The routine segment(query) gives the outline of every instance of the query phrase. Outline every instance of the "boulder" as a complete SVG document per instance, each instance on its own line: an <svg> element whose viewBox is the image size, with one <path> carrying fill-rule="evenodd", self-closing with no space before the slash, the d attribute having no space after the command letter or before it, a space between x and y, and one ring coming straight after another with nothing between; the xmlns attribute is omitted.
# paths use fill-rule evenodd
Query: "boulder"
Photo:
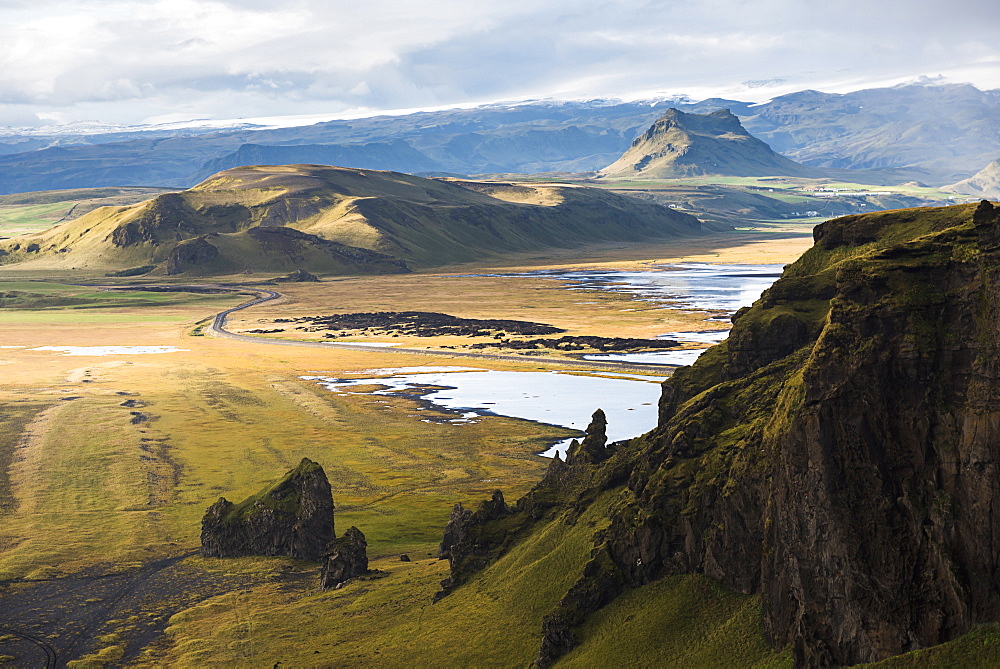
<svg viewBox="0 0 1000 669"><path fill-rule="evenodd" d="M277 282L318 282L321 280L311 273L301 269L297 269L289 274L273 279Z"/></svg>
<svg viewBox="0 0 1000 669"><path fill-rule="evenodd" d="M347 530L343 536L334 540L329 550L324 556L320 582L320 589L324 590L338 587L355 577L366 574L368 570L367 543L364 534L354 526Z"/></svg>

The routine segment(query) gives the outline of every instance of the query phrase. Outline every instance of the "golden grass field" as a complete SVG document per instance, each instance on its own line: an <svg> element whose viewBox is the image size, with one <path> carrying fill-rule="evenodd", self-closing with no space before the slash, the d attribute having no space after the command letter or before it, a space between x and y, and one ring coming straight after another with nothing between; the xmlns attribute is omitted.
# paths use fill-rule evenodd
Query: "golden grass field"
<svg viewBox="0 0 1000 669"><path fill-rule="evenodd" d="M354 393L332 393L298 377L317 370L334 375L372 368L436 365L536 371L538 362L470 361L454 357L271 346L199 335L206 318L247 298L235 295L125 294L94 304L94 288L34 282L43 277L3 271L0 289L79 298L81 305L0 310L0 463L10 474L0 479L0 593L30 597L32 581L70 576L88 569L124 573L157 558L182 555L198 549L201 515L221 495L238 502L307 457L323 465L333 486L338 533L355 524L367 535L372 566L387 573L382 579L353 583L340 591L315 594L313 577L286 583L281 573L315 573L316 566L279 559L210 560L192 556L183 562L191 571L244 575L251 586L216 595L180 612L155 602L130 618L112 618L88 630L87 663L96 667L125 653L130 635L148 618L168 631L133 661L143 665L204 666L391 666L527 664L537 649L541 618L575 579L566 552L551 553L554 544L585 556L600 514L570 527L556 523L515 549L467 586L432 607L429 601L448 565L433 558L452 504L473 505L498 488L513 502L539 479L548 462L536 455L547 441L573 434L566 429L494 416L469 425L422 423L411 400ZM362 278L331 278L319 284L282 284L287 299L233 314L231 329L248 329L275 317L355 311L424 310L476 318L512 318L554 324L575 335L650 336L674 329L698 329L702 316L663 311L616 296L559 290L553 281L459 276L499 268L479 266L434 273ZM717 262L791 262L812 240L801 235L734 233L670 244L593 248L543 257L524 254L507 261L510 270L550 267L635 267L684 259ZM711 659L788 660L763 644L755 600L723 592L703 579L690 577L661 585L683 601L711 602L698 617L703 629L732 628L742 641L728 650L717 638L700 640ZM186 350L152 355L71 356L30 347L67 346L172 346ZM583 666L612 655L628 638L598 636L565 660ZM637 600L626 598L600 615L625 616ZM648 624L677 624L687 615L683 606ZM697 637L690 623L670 644ZM573 402L600 403L598 398L568 398Z"/></svg>

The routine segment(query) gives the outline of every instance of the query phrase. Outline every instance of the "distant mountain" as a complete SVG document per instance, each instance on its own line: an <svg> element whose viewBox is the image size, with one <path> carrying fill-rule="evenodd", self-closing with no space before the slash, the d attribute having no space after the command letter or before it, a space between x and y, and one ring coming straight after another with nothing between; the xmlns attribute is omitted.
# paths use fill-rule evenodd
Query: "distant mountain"
<svg viewBox="0 0 1000 669"><path fill-rule="evenodd" d="M430 179L397 173L306 165L274 167L243 167L221 172L188 191L165 194L134 206L102 208L46 231L0 241L0 263L40 269L71 269L101 272L130 270L175 275L200 275L301 269L322 274L364 274L406 271L406 263L428 266L467 261L505 252L571 246L600 241L637 241L701 233L698 219L663 206L593 188L562 185L504 183Z"/></svg>
<svg viewBox="0 0 1000 669"><path fill-rule="evenodd" d="M934 85L916 84L888 88L868 89L845 94L831 94L814 91L804 91L778 97L767 103L736 110L748 131L765 141L775 150L795 160L811 166L856 169L905 168L922 171L921 181L938 185L947 184L972 175L983 165L1000 155L1000 90L981 91L970 85Z"/></svg>
<svg viewBox="0 0 1000 669"><path fill-rule="evenodd" d="M220 158L208 162L196 176L200 181L223 170L250 165L279 165L298 164L347 165L358 168L377 169L382 165L392 164L398 172L430 172L441 169L440 165L414 149L402 139L389 141L355 145L307 145L273 146L253 144L244 144L236 151Z"/></svg>
<svg viewBox="0 0 1000 669"><path fill-rule="evenodd" d="M973 176L946 187L943 189L956 193L991 199L1000 199L1000 159L993 161Z"/></svg>
<svg viewBox="0 0 1000 669"><path fill-rule="evenodd" d="M665 103L610 103L599 101L582 103L568 102L485 107L320 123L312 126L261 130L249 128L185 136L181 129L176 136L162 137L154 133L141 133L122 142L123 134L53 137L56 146L0 155L0 193L122 185L151 185L188 188L220 169L263 162L281 162L331 163L351 167L411 172L445 172L458 174L517 173L596 170L619 156L635 135L666 109ZM3 137L0 142L24 141L36 149L40 138ZM303 153L296 155L289 147L301 147ZM326 155L315 156L323 145Z"/></svg>
<svg viewBox="0 0 1000 669"><path fill-rule="evenodd" d="M608 178L651 178L660 179L709 175L740 176L781 176L814 177L822 176L821 171L797 163L776 153L766 144L748 133L734 114L727 110L719 110L706 114L685 113L675 108L671 108L644 133L634 140L630 148L616 161L600 170L598 176Z"/></svg>
<svg viewBox="0 0 1000 669"><path fill-rule="evenodd" d="M673 100L637 101L536 102L332 121L308 126L277 128L243 127L214 131L210 128L140 128L134 133L118 127L102 133L98 126L47 135L40 131L18 135L16 131L0 132L0 193L106 186L145 186L190 187L220 167L235 167L256 152L267 161L277 147L329 147L332 162L372 169L446 172L467 175L491 173L585 172L597 170L616 160L670 106L687 113L705 113L726 108L741 119L746 130L789 158L813 167L853 169L905 168L922 182L941 185L967 178L1000 153L1000 91L982 91L967 85L939 86L922 84L859 91L842 95L808 91L782 96L763 104L721 99L693 102ZM292 157L288 160L312 162L318 158Z"/></svg>

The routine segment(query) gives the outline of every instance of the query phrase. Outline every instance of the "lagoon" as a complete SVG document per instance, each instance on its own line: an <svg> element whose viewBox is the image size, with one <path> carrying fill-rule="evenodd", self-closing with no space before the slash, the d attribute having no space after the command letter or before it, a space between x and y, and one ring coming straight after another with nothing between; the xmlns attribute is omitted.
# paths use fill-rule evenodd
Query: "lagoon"
<svg viewBox="0 0 1000 669"><path fill-rule="evenodd" d="M599 408L605 412L608 422L607 431L609 442L631 438L647 432L656 425L660 384L666 377L648 377L630 374L594 376L568 372L517 372L461 368L406 368L369 370L369 374L348 378L317 375L300 377L306 380L314 380L333 392L347 392L353 386L384 386L370 394L405 396L420 395L420 399L455 415L446 422L458 425L476 421L487 415L502 415L584 431L594 411ZM542 455L553 458L556 452L564 453L570 439L555 444Z"/></svg>
<svg viewBox="0 0 1000 669"><path fill-rule="evenodd" d="M636 299L657 304L663 308L706 312L706 321L725 325L739 308L750 305L780 277L784 265L757 265L692 263L661 265L655 270L634 271L584 270L573 271L545 270L517 275L542 277L563 281L566 288L573 290L601 290L627 294ZM615 361L676 366L692 364L708 346L698 348L644 353L609 354L587 354L582 359L598 361ZM663 332L659 337L712 346L728 337L727 327L697 332Z"/></svg>

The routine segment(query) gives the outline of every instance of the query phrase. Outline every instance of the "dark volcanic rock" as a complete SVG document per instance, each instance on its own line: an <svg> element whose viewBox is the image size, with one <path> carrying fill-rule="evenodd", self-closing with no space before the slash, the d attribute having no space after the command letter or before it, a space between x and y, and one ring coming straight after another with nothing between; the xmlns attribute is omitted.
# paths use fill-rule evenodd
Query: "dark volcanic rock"
<svg viewBox="0 0 1000 669"><path fill-rule="evenodd" d="M321 466L304 458L297 468L237 505L221 498L207 510L202 522L201 542L203 555L211 557L233 557L251 555L282 555L316 561L323 555L334 536L333 503L330 486Z"/></svg>
<svg viewBox="0 0 1000 669"><path fill-rule="evenodd" d="M522 349L531 349L542 348L567 351L580 350L587 348L603 351L630 351L668 349L679 346L678 341L666 339L650 339L586 336L564 336L557 338L539 338L527 340L520 340L502 339L498 341L476 343L468 347L474 349L497 348Z"/></svg>
<svg viewBox="0 0 1000 669"><path fill-rule="evenodd" d="M583 463L594 464L605 461L612 451L606 447L607 441L606 430L607 422L605 414L600 408L594 412L591 422L586 429L586 435L582 442L573 441L567 451L566 463L571 466Z"/></svg>
<svg viewBox="0 0 1000 669"><path fill-rule="evenodd" d="M435 595L435 601L439 600L506 549L513 537L513 533L491 527L490 523L511 516L512 510L506 503L501 491L495 490L490 500L482 501L476 512L468 512L459 503L454 507L439 550L439 557L448 557L450 567L450 576L442 581L442 590Z"/></svg>
<svg viewBox="0 0 1000 669"><path fill-rule="evenodd" d="M302 269L298 269L287 275L273 279L277 282L319 282L319 278L312 274Z"/></svg>
<svg viewBox="0 0 1000 669"><path fill-rule="evenodd" d="M306 322L312 325L300 328L310 330L329 330L382 329L401 334L420 336L439 336L443 335L466 336L491 336L497 332L530 335L560 333L562 329L545 324L505 319L478 319L462 318L437 312L363 312L278 320L274 322Z"/></svg>
<svg viewBox="0 0 1000 669"><path fill-rule="evenodd" d="M367 543L364 534L352 525L343 536L334 540L328 552L324 555L320 581L320 589L330 589L345 583L354 577L366 574L368 570Z"/></svg>
<svg viewBox="0 0 1000 669"><path fill-rule="evenodd" d="M442 540L439 546L438 553L438 557L442 559L446 559L451 557L452 547L462 543L465 535L464 528L469 521L472 515L472 511L465 509L461 503L457 503L453 508L448 522L445 528Z"/></svg>

